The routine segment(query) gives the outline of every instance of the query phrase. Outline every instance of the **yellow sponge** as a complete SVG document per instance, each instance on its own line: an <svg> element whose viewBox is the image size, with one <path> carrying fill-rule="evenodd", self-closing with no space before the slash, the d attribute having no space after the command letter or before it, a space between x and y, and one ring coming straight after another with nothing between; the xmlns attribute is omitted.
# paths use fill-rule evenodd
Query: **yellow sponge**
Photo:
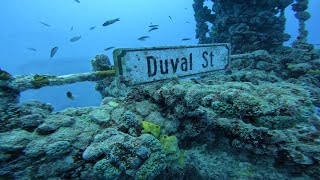
<svg viewBox="0 0 320 180"><path fill-rule="evenodd" d="M142 121L142 127L145 133L150 133L157 138L159 137L161 130L160 126L146 121Z"/></svg>
<svg viewBox="0 0 320 180"><path fill-rule="evenodd" d="M161 143L164 150L166 154L175 154L179 153L178 140L176 136L169 136L165 135L160 138L160 143Z"/></svg>

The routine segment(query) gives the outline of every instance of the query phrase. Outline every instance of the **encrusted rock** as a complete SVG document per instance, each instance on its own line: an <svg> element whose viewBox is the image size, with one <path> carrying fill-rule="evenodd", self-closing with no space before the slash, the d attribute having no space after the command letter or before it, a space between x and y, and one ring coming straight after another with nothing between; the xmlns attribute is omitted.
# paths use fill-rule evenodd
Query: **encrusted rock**
<svg viewBox="0 0 320 180"><path fill-rule="evenodd" d="M0 151L9 152L18 152L24 149L30 141L36 138L36 136L24 130L15 130L7 132L3 133L0 133Z"/></svg>
<svg viewBox="0 0 320 180"><path fill-rule="evenodd" d="M41 134L49 134L53 132L59 128L62 127L68 127L72 126L75 121L75 119L71 117L62 115L53 115L55 116L51 116L44 120L46 121L38 127L37 131Z"/></svg>

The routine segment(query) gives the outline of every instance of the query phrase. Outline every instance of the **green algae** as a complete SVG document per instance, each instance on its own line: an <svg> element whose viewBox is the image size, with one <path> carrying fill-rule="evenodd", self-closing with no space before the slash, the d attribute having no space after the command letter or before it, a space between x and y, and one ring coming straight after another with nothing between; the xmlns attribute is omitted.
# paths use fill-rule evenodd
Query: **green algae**
<svg viewBox="0 0 320 180"><path fill-rule="evenodd" d="M95 74L96 72L96 77L100 79L107 78L107 77L111 77L115 76L115 70L107 70L105 71L96 71Z"/></svg>
<svg viewBox="0 0 320 180"><path fill-rule="evenodd" d="M306 73L309 74L316 75L320 75L320 69L316 69L314 70L310 70Z"/></svg>
<svg viewBox="0 0 320 180"><path fill-rule="evenodd" d="M4 81L8 80L12 78L12 75L9 73L5 71L1 70L0 71L0 80L4 80Z"/></svg>
<svg viewBox="0 0 320 180"><path fill-rule="evenodd" d="M36 74L35 76L34 74L33 81L32 79L31 84L36 88L40 88L42 87L50 84L50 81L49 80L56 77L56 76L40 75Z"/></svg>

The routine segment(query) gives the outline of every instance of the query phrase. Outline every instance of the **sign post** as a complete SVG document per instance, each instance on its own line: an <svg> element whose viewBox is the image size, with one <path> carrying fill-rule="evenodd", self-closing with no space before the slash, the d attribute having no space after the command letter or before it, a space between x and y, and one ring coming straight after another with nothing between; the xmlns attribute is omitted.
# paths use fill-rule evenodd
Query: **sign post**
<svg viewBox="0 0 320 180"><path fill-rule="evenodd" d="M206 73L224 69L229 63L231 49L229 44L223 44L213 44L193 46L151 47L153 48L127 48L115 49L113 53L116 75L120 80L123 83L127 85L135 85L167 79L174 77L182 77Z"/></svg>

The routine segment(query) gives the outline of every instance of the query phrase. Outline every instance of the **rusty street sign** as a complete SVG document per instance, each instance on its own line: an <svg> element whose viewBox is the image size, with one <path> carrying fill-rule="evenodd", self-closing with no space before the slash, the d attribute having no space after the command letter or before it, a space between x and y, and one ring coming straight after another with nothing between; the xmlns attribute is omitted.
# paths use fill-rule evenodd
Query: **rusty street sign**
<svg viewBox="0 0 320 180"><path fill-rule="evenodd" d="M115 49L113 52L114 63L117 77L127 84L132 85L167 79L174 77L181 77L200 74L214 71L224 69L229 62L230 52L230 44L208 44L210 45L186 46L160 47L144 48L127 48Z"/></svg>

